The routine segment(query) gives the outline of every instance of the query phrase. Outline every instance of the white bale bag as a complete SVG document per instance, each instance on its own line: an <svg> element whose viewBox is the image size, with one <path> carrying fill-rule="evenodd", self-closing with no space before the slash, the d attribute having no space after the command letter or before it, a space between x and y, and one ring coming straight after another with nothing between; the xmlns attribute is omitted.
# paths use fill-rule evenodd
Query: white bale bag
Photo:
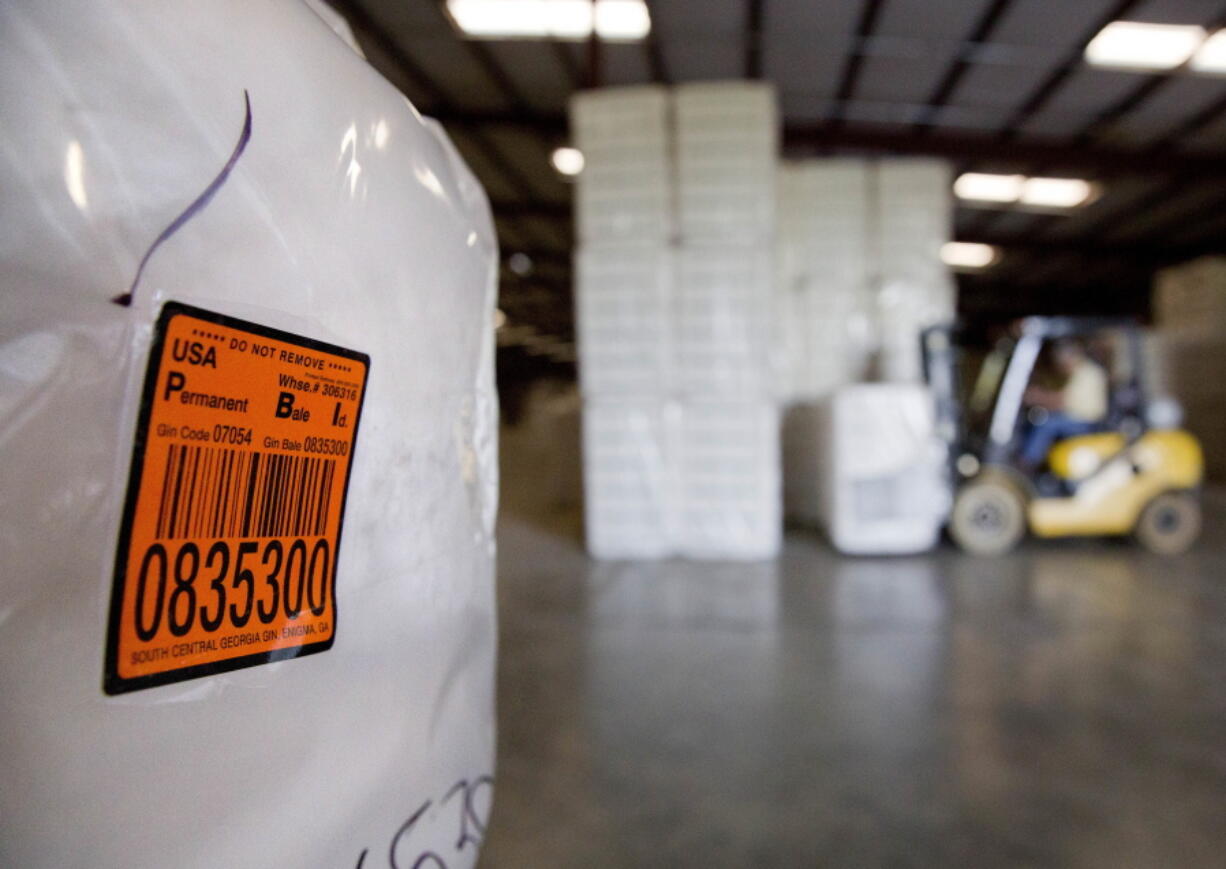
<svg viewBox="0 0 1226 869"><path fill-rule="evenodd" d="M206 4L15 0L0 9L0 484L0 862L12 867L473 866L493 799L495 617L493 573L497 432L491 329L498 255L486 196L437 125L423 118L302 3L219 0Z"/></svg>

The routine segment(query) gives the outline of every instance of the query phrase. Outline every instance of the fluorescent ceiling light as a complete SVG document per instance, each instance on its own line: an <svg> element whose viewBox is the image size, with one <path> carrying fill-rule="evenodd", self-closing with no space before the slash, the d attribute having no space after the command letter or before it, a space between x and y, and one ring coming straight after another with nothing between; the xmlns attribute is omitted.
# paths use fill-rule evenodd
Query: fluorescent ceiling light
<svg viewBox="0 0 1226 869"><path fill-rule="evenodd" d="M1000 252L998 248L989 244L950 241L942 245L941 252L941 259L948 266L955 269L974 270L982 269L992 265L999 259Z"/></svg>
<svg viewBox="0 0 1226 869"><path fill-rule="evenodd" d="M954 194L962 199L1008 203L1017 201L1021 196L1025 178L1021 175L1004 175L980 173L963 173L954 182Z"/></svg>
<svg viewBox="0 0 1226 869"><path fill-rule="evenodd" d="M1022 186L1020 201L1027 205L1057 208L1073 208L1084 204L1090 200L1094 192L1092 183L1078 179L1031 177L1025 180Z"/></svg>
<svg viewBox="0 0 1226 869"><path fill-rule="evenodd" d="M595 5L595 30L600 38L611 41L631 41L644 39L650 31L650 16L643 0L598 0Z"/></svg>
<svg viewBox="0 0 1226 869"><path fill-rule="evenodd" d="M591 33L591 4L585 0L448 0L447 9L458 27L467 35L488 38L531 38L584 39Z"/></svg>
<svg viewBox="0 0 1226 869"><path fill-rule="evenodd" d="M1019 203L1030 206L1053 208L1073 208L1084 204L1090 200L1095 192L1094 186L1089 182L1079 179L1050 178L980 173L964 173L955 180L953 189L956 196L964 200L1009 204Z"/></svg>
<svg viewBox="0 0 1226 869"><path fill-rule="evenodd" d="M1196 71L1209 73L1226 74L1226 30L1220 30L1207 39L1193 57L1189 66Z"/></svg>
<svg viewBox="0 0 1226 869"><path fill-rule="evenodd" d="M575 176L581 173L585 164L585 159L583 153L574 147L559 147L552 152L551 163L560 174L567 176Z"/></svg>
<svg viewBox="0 0 1226 869"><path fill-rule="evenodd" d="M461 31L471 37L493 39L505 38L575 40L586 40L595 31L600 38L612 41L642 40L650 32L650 17L644 0L580 0L447 0L448 12Z"/></svg>
<svg viewBox="0 0 1226 869"><path fill-rule="evenodd" d="M1203 27L1192 25L1151 24L1137 22L1115 21L1103 28L1085 48L1085 59L1093 65L1124 69L1163 70L1173 69L1188 61L1205 40L1206 33Z"/></svg>

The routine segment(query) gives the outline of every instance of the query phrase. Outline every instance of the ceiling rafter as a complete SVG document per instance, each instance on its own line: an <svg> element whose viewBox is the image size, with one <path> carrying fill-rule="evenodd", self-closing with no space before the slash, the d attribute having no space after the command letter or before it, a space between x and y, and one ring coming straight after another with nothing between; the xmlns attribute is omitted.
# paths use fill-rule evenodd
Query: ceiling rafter
<svg viewBox="0 0 1226 869"><path fill-rule="evenodd" d="M1012 8L1009 0L991 0L974 21L966 17L965 39L947 47L949 64L911 124L857 124L848 106L874 53L868 50L887 0L865 0L859 9L854 44L842 61L837 100L829 104L824 123L790 124L784 131L784 149L790 153L832 152L930 155L948 158L958 164L1038 174L1073 174L1094 178L1148 176L1163 182L1127 203L1075 227L1076 237L1059 239L1044 231L1059 217L1037 216L1028 233L992 232L992 223L1008 210L988 211L958 234L959 239L997 244L1010 250L1009 263L1062 261L1061 269L1048 276L1064 286L1075 280L1070 274L1099 274L1113 267L1143 283L1141 272L1202 253L1225 253L1219 217L1226 202L1187 195L1198 185L1226 179L1226 153L1182 150L1180 144L1226 115L1226 95L1195 110L1143 147L1128 148L1104 135L1146 102L1161 96L1177 76L1149 75L1090 119L1072 137L1038 142L1024 133L1030 119L1046 110L1081 66L1084 46L1107 22L1126 17L1140 0L1115 1L1080 44L1051 68L998 132L972 135L941 126L941 109L951 101ZM519 160L498 128L519 129L541 138L565 137L565 114L534 110L526 92L490 45L455 35L459 62L481 70L503 98L505 111L471 112L466 98L446 76L437 78L366 10L379 8L370 0L328 0L344 14L392 78L412 93L422 111L438 118L466 142L474 161L507 185L506 198L514 201L497 206L498 223L519 233L517 250L555 249L566 241L572 212L567 204L542 202L548 165ZM776 11L763 0L745 0L742 71L746 77L762 77L765 68L766 16ZM541 63L554 59L570 90L584 85L584 72L577 52L560 42L544 40L540 43ZM643 45L653 82L669 82L661 39L655 26ZM1161 206L1162 216L1125 228L1137 244L1101 240L1117 228ZM996 284L1009 283L1012 266L995 276ZM436 9L451 24L439 0L424 0ZM655 22L658 0L647 0ZM561 255L561 272L569 272L569 260Z"/></svg>
<svg viewBox="0 0 1226 869"><path fill-rule="evenodd" d="M861 44L871 36L885 0L864 0L851 48L845 61L835 93L835 103L827 118L827 126L836 127L843 123L843 106L851 97L854 92L865 57L860 50Z"/></svg>
<svg viewBox="0 0 1226 869"><path fill-rule="evenodd" d="M1084 52L1091 40L1108 24L1123 17L1138 4L1140 0L1118 0L1087 29L1064 58L1020 106L1016 108L996 135L1001 140L1015 140L1024 124L1050 102L1065 83L1084 64ZM1000 212L985 212L972 225L978 231L985 231L1002 218ZM1036 174L1044 170L1041 161L1038 166L1031 167L1027 174Z"/></svg>
<svg viewBox="0 0 1226 869"><path fill-rule="evenodd" d="M643 43L647 58L651 81L656 84L667 84L671 83L656 25L658 5L657 0L645 0L652 22L652 27Z"/></svg>
<svg viewBox="0 0 1226 869"><path fill-rule="evenodd" d="M481 69L492 82L513 111L523 113L532 111L530 103L509 74L498 61L488 44L480 40L460 38L458 40ZM439 17L449 28L453 25L446 8L446 0L436 0L433 5Z"/></svg>
<svg viewBox="0 0 1226 869"><path fill-rule="evenodd" d="M1073 136L1074 142L1083 142L1101 133L1152 97L1178 80L1178 74L1186 65L1179 69L1155 73L1145 77L1137 86L1098 114ZM1206 28L1211 32L1226 24L1226 8L1206 24Z"/></svg>
<svg viewBox="0 0 1226 869"><path fill-rule="evenodd" d="M1154 144L1154 149L1170 148L1180 141L1198 132L1211 124L1226 114L1226 94L1222 97L1191 115L1173 128Z"/></svg>
<svg viewBox="0 0 1226 869"><path fill-rule="evenodd" d="M1099 114L1073 137L1073 142L1084 143L1123 117L1177 78L1169 74L1155 74L1148 77L1129 93ZM1173 179L1168 186L1157 188L1129 207L1117 210L1091 225L1091 231L1101 233L1110 231L1136 214L1184 194L1198 181L1196 173L1183 173ZM1212 123L1226 111L1226 95L1209 105L1193 113L1144 150L1154 156L1174 154L1179 141ZM1226 8L1206 25L1210 32L1226 25ZM1193 212L1162 220L1160 224L1190 222L1199 216ZM1028 235L1043 231L1051 224L1049 220L1035 220L1028 229Z"/></svg>
<svg viewBox="0 0 1226 869"><path fill-rule="evenodd" d="M939 111L948 101L955 89L971 66L972 59L976 52L988 38L1011 4L1013 0L993 0L958 49L954 59L926 102L926 107L914 125L916 133L930 129Z"/></svg>
<svg viewBox="0 0 1226 869"><path fill-rule="evenodd" d="M344 16L360 40L374 46L405 80L427 95L431 103L422 110L437 116L459 111L456 102L448 96L439 83L395 41L358 0L329 0L333 7ZM522 170L511 162L486 129L474 128L463 131L467 140L493 170L521 197L530 201L538 197L536 187ZM523 228L523 234L534 239L540 237L529 228Z"/></svg>
<svg viewBox="0 0 1226 869"><path fill-rule="evenodd" d="M744 75L746 79L754 80L762 78L764 62L764 24L766 0L746 0L746 12Z"/></svg>
<svg viewBox="0 0 1226 869"><path fill-rule="evenodd" d="M1200 202L1161 217L1143 226L1143 234L1147 237L1159 237L1178 236L1181 228L1196 228L1211 222L1212 218L1221 216L1226 210L1226 191L1215 189L1212 195ZM1127 208L1122 215L1116 211L1112 216L1116 218L1105 224L1107 231L1114 230L1141 211L1164 200L1168 201L1174 197L1165 188L1156 202L1147 204L1144 208L1139 209ZM1226 253L1226 241L1217 239L1216 250L1205 252L1219 252ZM1195 185L1190 181L1179 186L1185 192L1189 192ZM1207 247L1215 247L1211 242Z"/></svg>
<svg viewBox="0 0 1226 869"><path fill-rule="evenodd" d="M431 105L418 107L425 112L444 113L457 110L454 102L445 92L440 84L401 48L358 0L328 0L331 6L345 18L360 41L372 45L395 66L396 70L415 87L426 94Z"/></svg>
<svg viewBox="0 0 1226 869"><path fill-rule="evenodd" d="M561 40L553 40L548 43L559 65L564 71L571 90L576 90L583 86L583 76L580 65L568 48Z"/></svg>
<svg viewBox="0 0 1226 869"><path fill-rule="evenodd" d="M1072 136L1072 144L1079 145L1087 143L1107 130L1156 94L1169 87L1177 78L1170 70L1147 76L1129 92L1101 111ZM1150 208L1169 198L1173 198L1186 192L1188 181L1186 177L1166 188L1158 188L1133 207L1118 210L1091 225L1093 231L1102 232L1117 225L1132 216L1138 211ZM1037 215L1023 232L1023 237L1031 237L1044 233L1061 215ZM1169 135L1146 150L1154 156L1169 153L1180 136L1168 134ZM999 215L986 215L974 225L981 231L987 230L1000 219ZM1226 23L1226 9L1206 24L1208 30L1214 30ZM1040 165L1032 168L1029 175L1049 171L1050 166ZM1204 115L1203 123L1209 123L1221 110ZM1195 129L1202 119L1193 115L1189 129Z"/></svg>
<svg viewBox="0 0 1226 869"><path fill-rule="evenodd" d="M1049 102L1075 71L1081 67L1086 46L1106 25L1123 17L1138 4L1139 0L1118 0L1115 4L1084 33L1064 59L1014 112L1003 127L999 135L1003 137L1015 137L1021 126Z"/></svg>

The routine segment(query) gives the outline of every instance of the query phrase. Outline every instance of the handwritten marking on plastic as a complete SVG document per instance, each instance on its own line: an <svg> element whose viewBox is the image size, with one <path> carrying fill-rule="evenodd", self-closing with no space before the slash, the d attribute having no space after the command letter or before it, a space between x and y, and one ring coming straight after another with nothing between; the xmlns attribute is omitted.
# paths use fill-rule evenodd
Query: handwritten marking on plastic
<svg viewBox="0 0 1226 869"><path fill-rule="evenodd" d="M368 365L365 355L172 302L159 319L145 384L115 572L105 671L106 692L118 693L326 650L334 639L336 624L335 582L346 491Z"/></svg>
<svg viewBox="0 0 1226 869"><path fill-rule="evenodd" d="M457 782L438 800L437 807L433 800L426 800L411 813L391 838L387 853L387 864L390 869L448 869L447 857L463 854L467 846L479 851L486 832L495 778L489 775L482 775L472 780L464 779ZM449 810L457 813L459 823L454 829L458 834L450 847L439 847L436 843L414 844L414 834L421 830L424 822L437 820ZM370 850L366 848L359 856L355 869L373 869L365 864Z"/></svg>
<svg viewBox="0 0 1226 869"><path fill-rule="evenodd" d="M123 306L130 306L136 289L147 263L157 248L193 217L203 210L226 181L246 148L252 134L252 115L249 94L244 90L245 117L239 138L230 156L218 174L209 184L157 237L142 258L128 292L115 297L110 301Z"/></svg>

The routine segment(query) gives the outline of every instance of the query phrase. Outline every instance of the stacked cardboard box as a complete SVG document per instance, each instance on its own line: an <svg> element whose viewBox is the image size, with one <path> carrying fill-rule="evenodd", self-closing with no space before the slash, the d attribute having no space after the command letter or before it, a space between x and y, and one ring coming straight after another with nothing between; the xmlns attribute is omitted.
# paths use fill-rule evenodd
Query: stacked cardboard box
<svg viewBox="0 0 1226 869"><path fill-rule="evenodd" d="M1209 477L1226 481L1226 396L1215 376L1226 364L1226 257L1206 257L1163 270L1156 275L1152 306L1163 369L1161 379L1165 387L1183 406L1186 427L1202 441Z"/></svg>

